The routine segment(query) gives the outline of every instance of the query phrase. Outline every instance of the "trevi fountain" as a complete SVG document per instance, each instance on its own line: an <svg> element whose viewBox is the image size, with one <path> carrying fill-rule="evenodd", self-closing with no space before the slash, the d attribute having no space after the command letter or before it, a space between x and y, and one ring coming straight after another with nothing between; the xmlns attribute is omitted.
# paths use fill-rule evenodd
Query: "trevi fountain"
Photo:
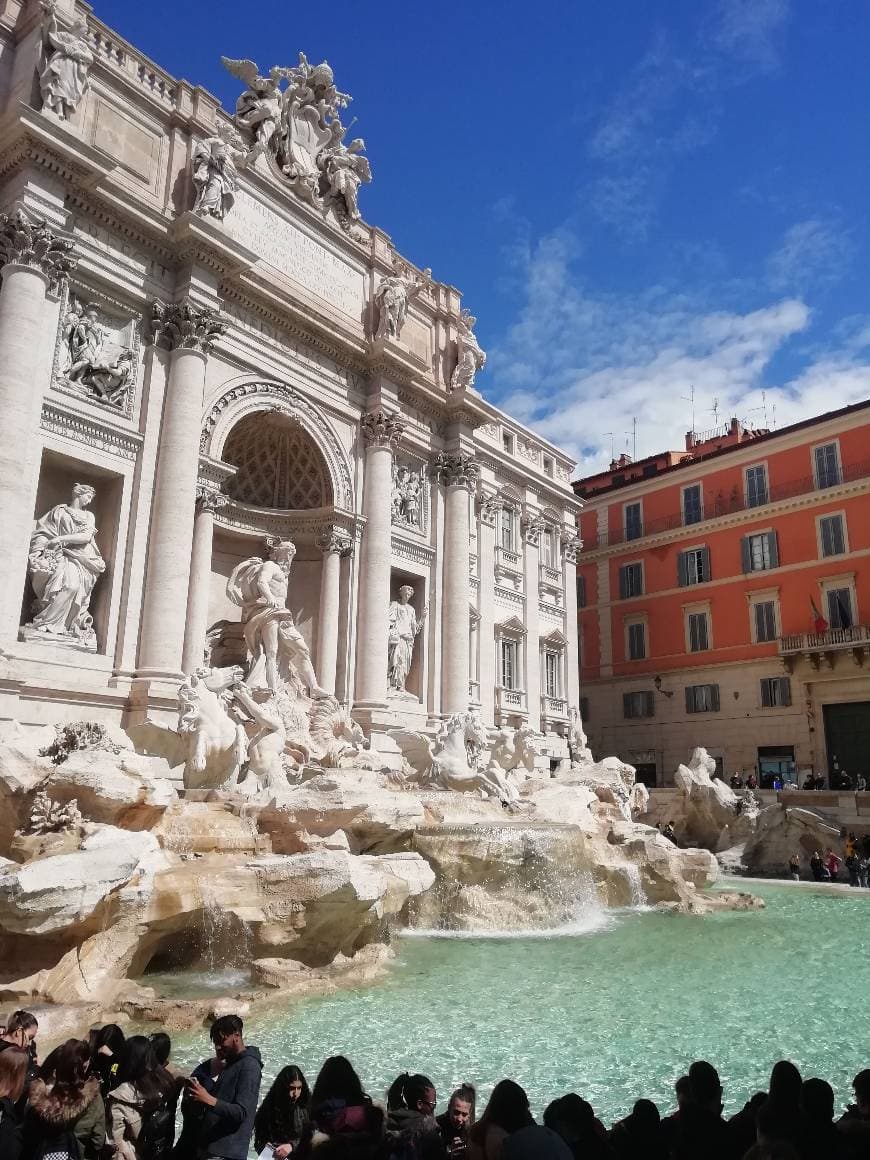
<svg viewBox="0 0 870 1160"><path fill-rule="evenodd" d="M776 896L714 887L720 865L764 873L831 832L816 814L739 804L701 748L676 773L681 847L663 837L630 765L588 751L579 709L575 567L579 544L571 459L480 394L487 359L457 290L399 256L386 233L364 221L360 201L372 173L363 138L345 141L347 102L326 61L261 70L252 61L223 58L240 91L229 112L208 91L167 74L76 0L7 5L0 18L2 168L0 358L0 799L0 997L39 1010L45 1040L115 1018L197 1029L214 1011L241 1010L253 1019L274 1066L291 1038L311 1069L329 1049L363 1054L373 1076L408 1065L408 1025L389 1013L413 992L422 1035L443 1085L465 1078L457 1049L487 1084L520 1055L536 1094L581 1081L594 1096L660 1030L663 1041L645 1064L658 1091L720 1018L702 1004L711 995L729 1027L788 973L761 936L818 924L806 968L824 971L836 900Z"/></svg>

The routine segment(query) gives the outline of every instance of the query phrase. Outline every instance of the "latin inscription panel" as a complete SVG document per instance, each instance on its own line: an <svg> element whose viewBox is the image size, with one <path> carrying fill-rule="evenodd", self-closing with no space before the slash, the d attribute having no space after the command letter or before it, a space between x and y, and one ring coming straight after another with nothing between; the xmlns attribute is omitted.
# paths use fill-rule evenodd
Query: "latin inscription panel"
<svg viewBox="0 0 870 1160"><path fill-rule="evenodd" d="M235 205L224 221L227 233L317 296L357 321L361 318L364 296L364 277L361 271L243 190L239 190Z"/></svg>

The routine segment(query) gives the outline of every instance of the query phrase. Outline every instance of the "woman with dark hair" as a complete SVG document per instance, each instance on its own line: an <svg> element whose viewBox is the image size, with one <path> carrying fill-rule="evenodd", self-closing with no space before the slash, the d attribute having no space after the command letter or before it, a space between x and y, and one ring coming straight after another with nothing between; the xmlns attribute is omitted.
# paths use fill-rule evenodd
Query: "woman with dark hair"
<svg viewBox="0 0 870 1160"><path fill-rule="evenodd" d="M126 1040L119 1061L116 1085L108 1096L109 1143L113 1160L137 1160L143 1156L156 1160L169 1156L174 1142L174 1125L178 1088L171 1075L157 1060L150 1040L144 1036L132 1036Z"/></svg>
<svg viewBox="0 0 870 1160"><path fill-rule="evenodd" d="M534 1124L527 1095L521 1086L508 1078L496 1084L481 1118L469 1132L468 1160L499 1160L506 1138L516 1131Z"/></svg>
<svg viewBox="0 0 870 1160"><path fill-rule="evenodd" d="M181 1085L186 1078L188 1073L171 1062L172 1041L169 1035L164 1032L155 1032L149 1036L157 1063L164 1067L176 1082Z"/></svg>
<svg viewBox="0 0 870 1160"><path fill-rule="evenodd" d="M19 1160L22 1149L22 1118L23 1110L21 1103L26 1087L30 1055L24 1047L9 1046L0 1056L0 1156L5 1160Z"/></svg>
<svg viewBox="0 0 870 1160"><path fill-rule="evenodd" d="M90 1059L89 1043L81 1040L69 1039L52 1053L50 1074L53 1082L49 1088L44 1078L34 1079L30 1085L28 1107L24 1123L24 1142L22 1160L34 1160L51 1152L78 1157L82 1160L99 1160L105 1141L105 1110L100 1091L100 1081L96 1075L89 1075Z"/></svg>
<svg viewBox="0 0 870 1160"><path fill-rule="evenodd" d="M311 1093L304 1075L296 1065L288 1065L279 1072L256 1114L254 1125L254 1146L258 1155L268 1144L273 1146L275 1160L284 1160L289 1154L297 1149L309 1122Z"/></svg>
<svg viewBox="0 0 870 1160"><path fill-rule="evenodd" d="M29 1051L35 1039L38 1029L38 1021L32 1013L24 1010L17 1010L12 1013L0 1030L0 1052L10 1047L18 1047Z"/></svg>
<svg viewBox="0 0 870 1160"><path fill-rule="evenodd" d="M421 1074L410 1074L406 1072L397 1077L387 1093L387 1105L388 1109L387 1128L388 1138L400 1142L409 1149L419 1148L424 1138L433 1136L440 1137L434 1117L437 1100L436 1090L430 1078Z"/></svg>
<svg viewBox="0 0 870 1160"><path fill-rule="evenodd" d="M100 1078L101 1092L104 1099L117 1082L117 1076L121 1053L123 1049L125 1040L123 1032L118 1025L108 1024L90 1031L88 1040L91 1053L91 1071Z"/></svg>
<svg viewBox="0 0 870 1160"><path fill-rule="evenodd" d="M383 1112L373 1105L371 1099L363 1090L359 1077L348 1060L342 1056L332 1056L325 1061L316 1079L311 1098L311 1123L300 1145L299 1155L309 1155L313 1148L332 1138L347 1138L348 1150L367 1140L380 1140L383 1135Z"/></svg>

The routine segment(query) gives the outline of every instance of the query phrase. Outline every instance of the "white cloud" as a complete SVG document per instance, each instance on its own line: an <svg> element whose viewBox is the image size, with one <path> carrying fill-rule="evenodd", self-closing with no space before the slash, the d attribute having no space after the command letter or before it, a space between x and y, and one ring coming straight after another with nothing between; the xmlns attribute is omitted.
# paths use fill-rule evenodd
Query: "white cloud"
<svg viewBox="0 0 870 1160"><path fill-rule="evenodd" d="M720 0L717 19L713 28L713 42L722 50L754 70L769 71L777 67L780 61L779 48L783 31L789 16L789 0Z"/></svg>
<svg viewBox="0 0 870 1160"><path fill-rule="evenodd" d="M790 381L765 389L765 375L773 359L790 340L806 331L811 318L808 305L790 296L747 312L714 309L707 303L655 287L633 298L587 292L572 265L577 252L569 232L562 230L544 239L528 257L526 299L517 320L491 355L488 387L503 407L579 458L581 475L602 468L611 458L611 431L615 450L631 449L632 418L637 417L637 455L680 446L691 423L690 391L695 388L696 430L714 426L713 399L717 399L720 423L733 415L761 427L764 388L768 421L781 425L870 396L870 364L867 320L855 319L834 350L813 352L805 369Z"/></svg>
<svg viewBox="0 0 870 1160"><path fill-rule="evenodd" d="M779 247L770 257L767 264L768 281L773 288L780 291L801 292L833 284L841 278L849 264L850 250L848 233L833 222L817 219L809 219L795 224L787 231Z"/></svg>

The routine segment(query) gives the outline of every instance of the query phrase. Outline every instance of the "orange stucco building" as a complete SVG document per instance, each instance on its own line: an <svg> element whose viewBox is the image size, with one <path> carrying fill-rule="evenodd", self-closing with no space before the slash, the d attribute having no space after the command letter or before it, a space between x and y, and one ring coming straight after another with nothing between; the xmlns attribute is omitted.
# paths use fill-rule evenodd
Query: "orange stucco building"
<svg viewBox="0 0 870 1160"><path fill-rule="evenodd" d="M675 767L703 744L726 773L756 771L767 784L778 773L788 779L812 768L834 779L870 774L870 400L776 431L747 430L736 419L720 431L686 437L686 450L665 452L637 462L624 455L605 472L574 483L584 502L577 584L583 718L594 750L624 756L649 784L669 784Z"/></svg>

